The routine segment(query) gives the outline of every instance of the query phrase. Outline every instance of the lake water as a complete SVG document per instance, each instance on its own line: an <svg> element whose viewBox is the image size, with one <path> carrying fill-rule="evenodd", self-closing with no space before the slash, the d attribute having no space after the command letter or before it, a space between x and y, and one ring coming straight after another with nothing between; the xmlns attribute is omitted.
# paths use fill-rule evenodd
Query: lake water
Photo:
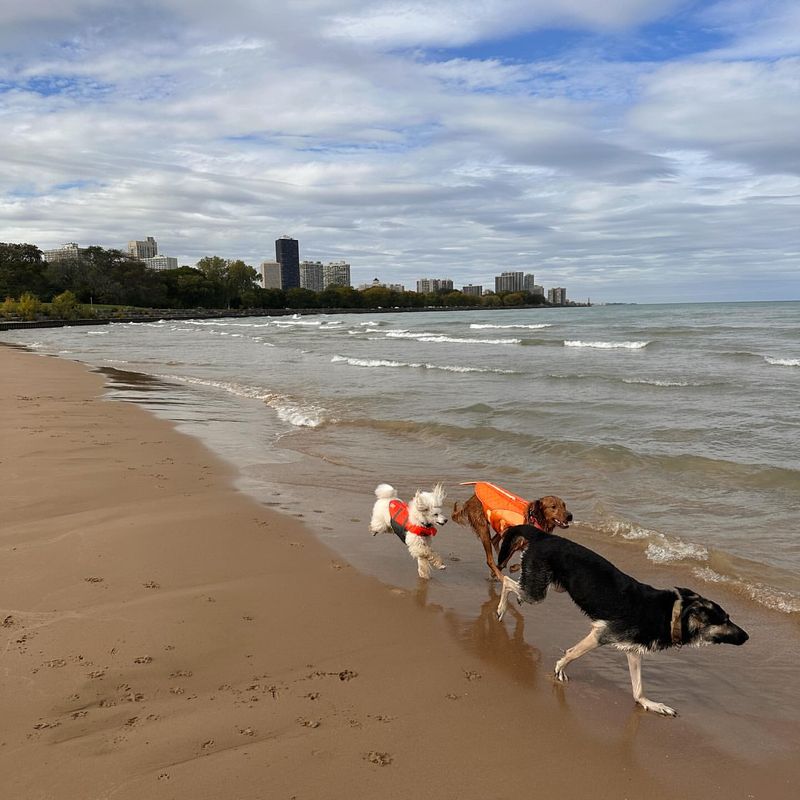
<svg viewBox="0 0 800 800"><path fill-rule="evenodd" d="M288 511L302 507L307 522L349 557L366 561L378 546L365 532L375 485L386 480L404 496L443 480L451 500L464 500L471 492L460 481L490 480L530 499L553 493L565 498L589 547L609 540L628 549L627 566L640 560L686 572L687 584L712 595L709 584L718 584L778 614L800 614L800 302L727 304L643 305L492 311L354 314L224 319L3 332L1 339L84 362L109 373L118 396L143 402L202 439L239 468L244 488ZM476 571L485 569L477 542L466 542ZM459 535L450 524L437 541Z"/></svg>

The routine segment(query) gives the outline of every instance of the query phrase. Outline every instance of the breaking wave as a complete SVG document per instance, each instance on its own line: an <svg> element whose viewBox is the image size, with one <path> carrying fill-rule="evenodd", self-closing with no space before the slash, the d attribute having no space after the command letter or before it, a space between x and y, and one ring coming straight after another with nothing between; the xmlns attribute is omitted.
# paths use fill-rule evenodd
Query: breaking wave
<svg viewBox="0 0 800 800"><path fill-rule="evenodd" d="M296 427L315 428L329 422L337 422L322 408L312 404L302 404L288 396L271 392L263 387L250 386L234 382L218 381L174 375L158 375L159 378L191 385L197 385L225 391L236 396L259 400L275 411L279 419Z"/></svg>
<svg viewBox="0 0 800 800"><path fill-rule="evenodd" d="M513 370L497 369L461 366L441 365L426 363L412 363L382 359L359 359L338 355L334 355L331 359L331 363L345 363L351 366L363 367L412 368L419 368L460 373L484 373L507 374L518 374Z"/></svg>
<svg viewBox="0 0 800 800"><path fill-rule="evenodd" d="M764 360L768 363L772 365L795 367L800 366L800 359L778 358L768 356L764 356Z"/></svg>
<svg viewBox="0 0 800 800"><path fill-rule="evenodd" d="M520 339L513 338L507 339L481 339L454 337L428 332L392 331L385 331L385 338L411 339L422 342L447 343L482 344L488 344L511 345L520 343Z"/></svg>
<svg viewBox="0 0 800 800"><path fill-rule="evenodd" d="M595 341L565 340L563 346L581 348L610 349L642 349L649 345L650 341L629 341L617 342Z"/></svg>
<svg viewBox="0 0 800 800"><path fill-rule="evenodd" d="M470 324L470 329L528 329L532 330L537 329L542 329L552 327L552 324L548 323L532 324L513 324L501 325L477 323Z"/></svg>

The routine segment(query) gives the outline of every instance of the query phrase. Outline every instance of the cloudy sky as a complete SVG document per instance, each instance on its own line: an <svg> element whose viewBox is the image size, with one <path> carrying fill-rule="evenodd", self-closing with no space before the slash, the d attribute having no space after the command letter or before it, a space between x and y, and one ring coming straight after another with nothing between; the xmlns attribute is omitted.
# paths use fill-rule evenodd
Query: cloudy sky
<svg viewBox="0 0 800 800"><path fill-rule="evenodd" d="M286 233L300 240L301 259L350 261L355 284L378 278L412 287L419 276L487 284L503 269L533 272L544 287L565 286L573 300L652 302L691 300L800 299L800 4L795 0L296 0L0 0L0 241L31 242L45 249L69 241L124 249L129 239L155 236L161 252L193 265L204 254L243 259L253 265L274 256L274 239Z"/></svg>

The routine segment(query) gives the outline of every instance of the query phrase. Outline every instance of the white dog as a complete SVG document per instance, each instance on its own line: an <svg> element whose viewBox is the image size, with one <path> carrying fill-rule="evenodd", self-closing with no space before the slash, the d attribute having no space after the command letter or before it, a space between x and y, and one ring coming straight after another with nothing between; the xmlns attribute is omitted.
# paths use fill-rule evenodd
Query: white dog
<svg viewBox="0 0 800 800"><path fill-rule="evenodd" d="M375 490L377 499L374 505L370 525L370 529L373 535L381 533L394 533L405 543L412 558L417 560L419 577L426 579L431 577L431 565L441 570L447 568L440 556L431 548L430 540L436 533L435 525L443 525L448 521L442 513L442 506L446 495L442 484L437 484L430 493L418 490L410 502L406 503L398 499L395 489L387 484L379 484Z"/></svg>

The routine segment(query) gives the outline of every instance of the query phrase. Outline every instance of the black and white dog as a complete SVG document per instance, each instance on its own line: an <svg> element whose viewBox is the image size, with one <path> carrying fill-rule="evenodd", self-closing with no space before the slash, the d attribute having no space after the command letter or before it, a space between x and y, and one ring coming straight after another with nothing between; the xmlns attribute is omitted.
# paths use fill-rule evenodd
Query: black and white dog
<svg viewBox="0 0 800 800"><path fill-rule="evenodd" d="M732 622L720 606L685 588L661 590L639 582L621 571L600 555L575 542L528 525L521 525L507 529L498 560L502 564L520 536L529 542L522 557L522 570L519 583L505 575L497 615L501 620L506 610L509 592L515 592L519 602L538 602L544 600L549 586L567 592L575 603L592 621L591 633L565 653L555 666L555 678L566 683L565 667L571 662L600 646L610 644L627 654L634 700L646 709L665 715L676 716L676 711L664 704L651 701L644 696L641 675L641 658L644 653L686 645L699 646L715 643L744 644L749 637L747 633Z"/></svg>

